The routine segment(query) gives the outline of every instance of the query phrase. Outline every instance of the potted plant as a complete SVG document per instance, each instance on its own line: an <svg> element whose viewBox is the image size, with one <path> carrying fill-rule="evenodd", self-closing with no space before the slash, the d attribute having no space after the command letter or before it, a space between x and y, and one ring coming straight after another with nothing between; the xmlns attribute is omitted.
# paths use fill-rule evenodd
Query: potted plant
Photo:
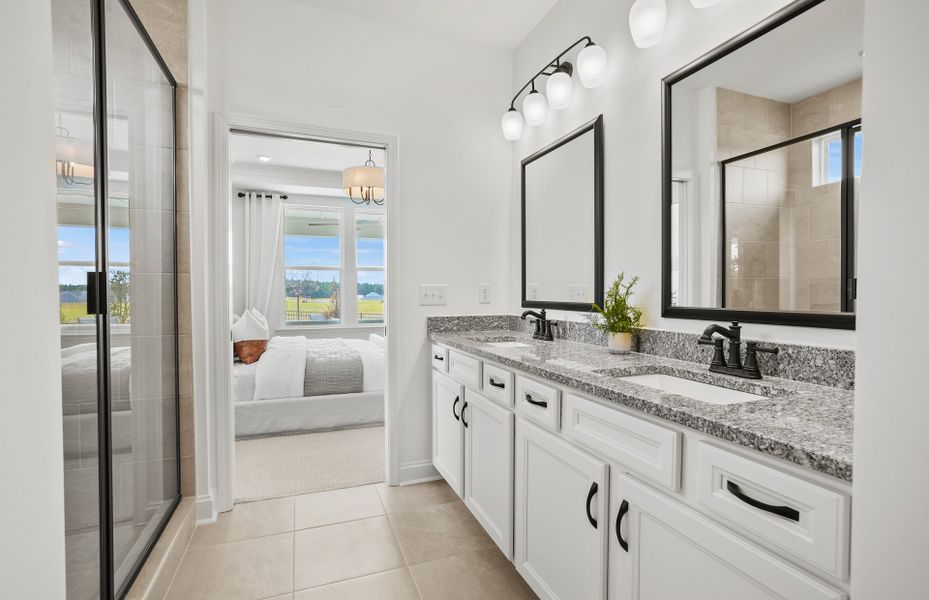
<svg viewBox="0 0 929 600"><path fill-rule="evenodd" d="M593 304L592 308L595 314L591 315L591 324L608 335L608 348L611 353L624 354L632 351L633 337L639 333L642 310L629 304L629 299L633 292L633 288L640 281L638 276L633 277L628 283L624 283L624 273L621 272L606 292L603 307Z"/></svg>

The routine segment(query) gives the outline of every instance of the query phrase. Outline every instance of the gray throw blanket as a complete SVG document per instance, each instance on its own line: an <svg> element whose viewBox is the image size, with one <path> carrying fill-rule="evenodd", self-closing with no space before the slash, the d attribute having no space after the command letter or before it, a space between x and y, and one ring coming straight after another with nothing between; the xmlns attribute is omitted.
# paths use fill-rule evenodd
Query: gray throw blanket
<svg viewBox="0 0 929 600"><path fill-rule="evenodd" d="M359 353L349 347L340 339L320 339L318 340L307 340L307 346L304 388L304 396L314 396L336 394L358 393L363 391L363 364Z"/></svg>

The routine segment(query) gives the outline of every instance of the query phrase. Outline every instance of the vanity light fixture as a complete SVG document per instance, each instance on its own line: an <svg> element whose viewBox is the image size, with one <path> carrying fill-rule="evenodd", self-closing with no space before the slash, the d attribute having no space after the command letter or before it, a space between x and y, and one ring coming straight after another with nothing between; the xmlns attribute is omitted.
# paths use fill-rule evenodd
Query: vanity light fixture
<svg viewBox="0 0 929 600"><path fill-rule="evenodd" d="M634 43L640 48L648 48L656 45L661 42L666 28L667 12L667 6L665 0L636 0L629 12L629 24Z"/></svg>
<svg viewBox="0 0 929 600"><path fill-rule="evenodd" d="M343 190L355 204L369 204L373 201L377 205L384 205L384 175L383 168L376 165L372 157L372 151L369 149L369 157L363 166L356 166L345 169L342 176Z"/></svg>
<svg viewBox="0 0 929 600"><path fill-rule="evenodd" d="M606 69L606 54L603 49L595 44L589 36L585 36L572 44L547 64L518 90L511 101L510 107L501 118L501 126L505 140L512 141L520 139L523 131L523 123L533 127L542 124L547 117L548 109L561 110L569 105L573 90L573 81L574 65L561 59L580 44L586 42L585 46L577 57L577 67L579 79L584 87L591 88L596 87L602 83ZM543 76L548 77L545 88L545 96L535 88L536 79ZM515 104L520 95L528 89L530 90L523 100L523 115L516 109Z"/></svg>

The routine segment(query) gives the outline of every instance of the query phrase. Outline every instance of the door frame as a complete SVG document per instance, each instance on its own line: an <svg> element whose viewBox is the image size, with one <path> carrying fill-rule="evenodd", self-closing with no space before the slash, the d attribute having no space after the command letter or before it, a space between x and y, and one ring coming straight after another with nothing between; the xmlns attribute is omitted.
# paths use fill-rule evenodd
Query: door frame
<svg viewBox="0 0 929 600"><path fill-rule="evenodd" d="M235 461L234 409L232 399L232 351L231 332L232 316L230 264L230 202L232 191L229 139L234 132L331 142L362 144L383 148L386 156L385 215L387 220L385 282L385 330L400 331L398 303L399 299L399 141L396 135L346 130L270 120L234 113L214 113L213 144L214 167L212 192L208 210L210 237L208 244L208 272L200 286L201 297L206 301L207 323L206 356L203 361L195 357L195 369L203 373L210 400L205 415L209 423L207 453L213 457L202 466L202 457L198 455L198 470L205 468L213 473L209 479L214 513L231 510L234 503L233 481ZM399 341L395 333L387 336L385 402L386 478L389 485L399 485L400 463L398 428L393 426L398 417L399 382L396 357L399 353ZM207 515L199 513L200 520L210 520ZM204 496L198 489L198 504Z"/></svg>

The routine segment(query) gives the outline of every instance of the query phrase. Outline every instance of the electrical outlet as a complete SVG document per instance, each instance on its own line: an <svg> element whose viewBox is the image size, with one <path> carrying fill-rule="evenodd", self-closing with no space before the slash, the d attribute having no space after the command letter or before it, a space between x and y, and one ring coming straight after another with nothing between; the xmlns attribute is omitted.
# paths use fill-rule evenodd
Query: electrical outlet
<svg viewBox="0 0 929 600"><path fill-rule="evenodd" d="M478 303L483 304L489 304L491 300L490 299L490 284L483 283L478 285Z"/></svg>
<svg viewBox="0 0 929 600"><path fill-rule="evenodd" d="M567 294L569 301L578 302L583 302L589 300L591 296L587 285L581 284L567 285Z"/></svg>
<svg viewBox="0 0 929 600"><path fill-rule="evenodd" d="M527 300L539 300L539 283L531 283L527 285Z"/></svg>
<svg viewBox="0 0 929 600"><path fill-rule="evenodd" d="M419 288L420 306L429 306L446 305L446 284L420 284Z"/></svg>

